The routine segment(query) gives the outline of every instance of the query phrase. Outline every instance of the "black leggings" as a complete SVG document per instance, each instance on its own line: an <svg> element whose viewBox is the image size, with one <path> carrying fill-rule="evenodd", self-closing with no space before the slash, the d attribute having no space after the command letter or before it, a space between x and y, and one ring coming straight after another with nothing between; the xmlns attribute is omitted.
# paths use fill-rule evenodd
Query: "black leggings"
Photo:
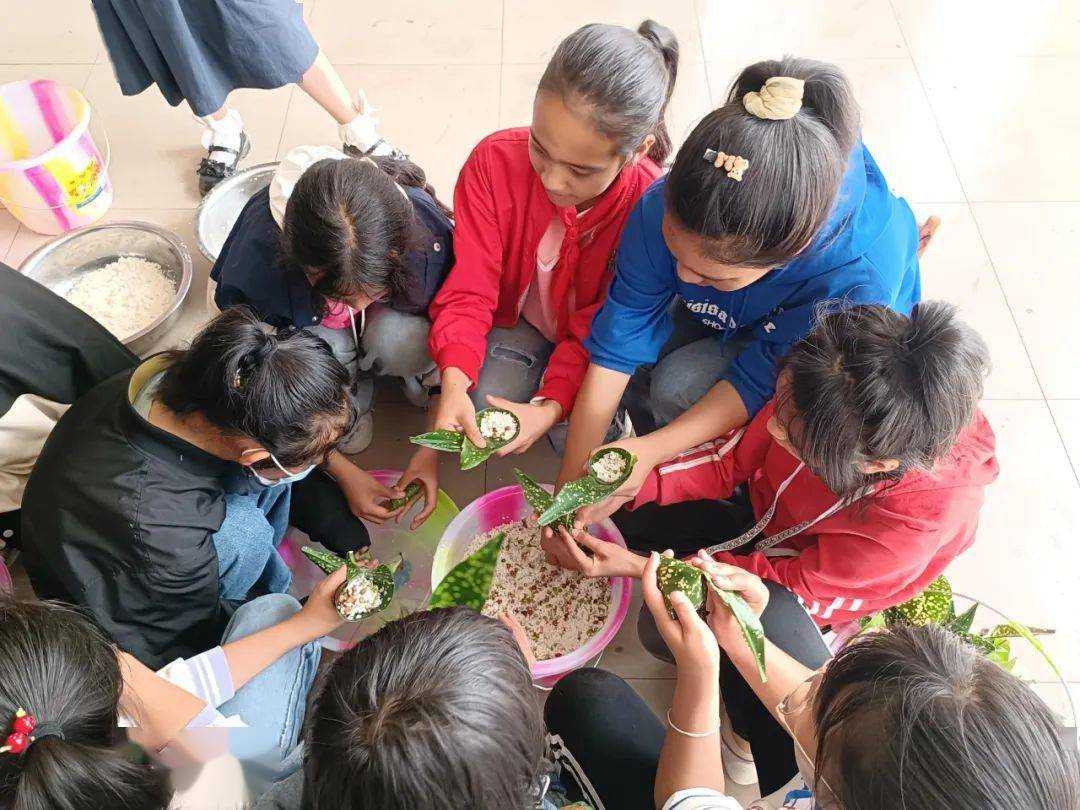
<svg viewBox="0 0 1080 810"><path fill-rule="evenodd" d="M758 699L752 688L727 658L723 657L721 662L720 687L732 728L737 735L749 742L754 758L761 794L767 795L783 787L796 773L793 742L771 713ZM766 637L775 645L805 666L814 669L821 667L831 656L819 630L792 593L778 583L765 581L770 594L769 602L761 617ZM656 657L671 661L671 656L657 630L651 614L644 607L639 615L638 630L643 646Z"/></svg>
<svg viewBox="0 0 1080 810"><path fill-rule="evenodd" d="M338 484L328 475L319 470L313 470L308 476L292 485L289 520L290 524L304 532L314 541L320 543L334 553L343 556L348 552L367 548L370 544L370 537L362 521L353 514Z"/></svg>

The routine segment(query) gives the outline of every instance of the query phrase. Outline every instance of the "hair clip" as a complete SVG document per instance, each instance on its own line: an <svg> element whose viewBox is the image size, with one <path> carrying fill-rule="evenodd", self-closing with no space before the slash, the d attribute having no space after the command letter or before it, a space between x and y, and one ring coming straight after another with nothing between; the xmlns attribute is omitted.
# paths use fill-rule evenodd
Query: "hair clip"
<svg viewBox="0 0 1080 810"><path fill-rule="evenodd" d="M750 164L748 160L740 156L730 155L714 149L707 149L703 155L703 159L713 163L715 168L725 170L727 177L739 183L743 178L743 173L749 168Z"/></svg>
<svg viewBox="0 0 1080 810"><path fill-rule="evenodd" d="M0 753L6 753L21 754L35 739L32 735L37 725L35 718L20 707L16 713L12 733L7 736L4 747L0 747Z"/></svg>

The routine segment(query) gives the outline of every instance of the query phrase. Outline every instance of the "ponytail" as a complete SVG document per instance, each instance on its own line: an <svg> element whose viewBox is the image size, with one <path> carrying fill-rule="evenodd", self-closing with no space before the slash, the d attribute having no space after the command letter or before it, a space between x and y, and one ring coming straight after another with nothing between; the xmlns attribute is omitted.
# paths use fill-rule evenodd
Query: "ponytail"
<svg viewBox="0 0 1080 810"><path fill-rule="evenodd" d="M6 597L0 598L0 725L9 731L20 708L32 715L42 733L20 753L0 753L0 807L4 810L82 810L89 807L116 810L162 810L168 805L171 793L165 771L152 765L137 765L124 759L117 743L122 741L117 731L118 707L124 683L117 654L100 630L78 611L54 603L22 602Z"/></svg>
<svg viewBox="0 0 1080 810"><path fill-rule="evenodd" d="M671 139L664 121L667 105L672 93L678 70L679 48L676 38L671 30L652 20L645 20L636 32L620 26L596 23L582 27L561 42L540 79L538 90L557 93L569 108L582 110L601 134L616 141L621 152L628 154L640 146L650 134L657 139L647 155L661 167L670 155Z"/></svg>
<svg viewBox="0 0 1080 810"><path fill-rule="evenodd" d="M300 467L319 462L353 426L356 416L349 394L350 375L323 340L312 333L288 327L269 333L249 309L235 306L211 321L185 351L173 351L156 396L174 414L200 414L227 435L244 435L256 440L286 467Z"/></svg>

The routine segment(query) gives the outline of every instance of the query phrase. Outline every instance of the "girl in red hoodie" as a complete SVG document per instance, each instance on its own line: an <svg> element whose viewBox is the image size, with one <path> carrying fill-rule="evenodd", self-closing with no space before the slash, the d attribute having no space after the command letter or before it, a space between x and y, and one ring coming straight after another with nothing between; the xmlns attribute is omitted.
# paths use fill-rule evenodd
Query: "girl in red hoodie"
<svg viewBox="0 0 1080 810"><path fill-rule="evenodd" d="M820 626L862 617L905 601L923 590L974 538L984 487L997 476L994 433L977 406L989 360L980 336L956 318L953 306L933 301L918 305L909 318L880 305L862 305L828 314L782 361L775 398L743 429L692 450L654 469L629 508L655 511L649 519L617 516L636 546L644 533L655 549L677 545L688 516L670 505L706 499L732 499L743 486L752 513L741 525L726 518L702 528L703 507L696 512L695 540L712 531L710 553L721 562L737 565L792 591ZM580 533L577 541L595 554L589 559L563 530L557 548L560 563L592 573L639 575L645 560ZM617 505L609 501L578 513L578 526L612 512Z"/></svg>
<svg viewBox="0 0 1080 810"><path fill-rule="evenodd" d="M617 26L592 23L562 41L542 76L535 99L531 126L494 132L478 144L463 167L455 191L455 266L431 305L430 351L442 374L441 394L430 409L432 426L464 431L477 445L484 446L475 422L475 409L492 404L513 411L522 423L519 437L499 453L523 452L569 414L590 359L582 345L611 278L615 250L625 221L636 201L657 177L671 147L663 118L677 72L678 45L671 31L649 19L636 32ZM425 486L426 506L415 522L420 523L434 507L437 484L436 452L420 448L400 482L403 486L417 479Z"/></svg>

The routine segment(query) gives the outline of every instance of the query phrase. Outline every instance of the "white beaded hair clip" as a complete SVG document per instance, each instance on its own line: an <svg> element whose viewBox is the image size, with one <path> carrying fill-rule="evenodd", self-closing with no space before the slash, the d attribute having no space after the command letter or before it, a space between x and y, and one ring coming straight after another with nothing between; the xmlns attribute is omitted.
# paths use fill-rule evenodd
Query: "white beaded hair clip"
<svg viewBox="0 0 1080 810"><path fill-rule="evenodd" d="M729 155L721 151L708 148L703 155L703 159L712 163L716 168L726 171L726 176L738 182L743 179L743 175L750 165L749 161L741 156Z"/></svg>

